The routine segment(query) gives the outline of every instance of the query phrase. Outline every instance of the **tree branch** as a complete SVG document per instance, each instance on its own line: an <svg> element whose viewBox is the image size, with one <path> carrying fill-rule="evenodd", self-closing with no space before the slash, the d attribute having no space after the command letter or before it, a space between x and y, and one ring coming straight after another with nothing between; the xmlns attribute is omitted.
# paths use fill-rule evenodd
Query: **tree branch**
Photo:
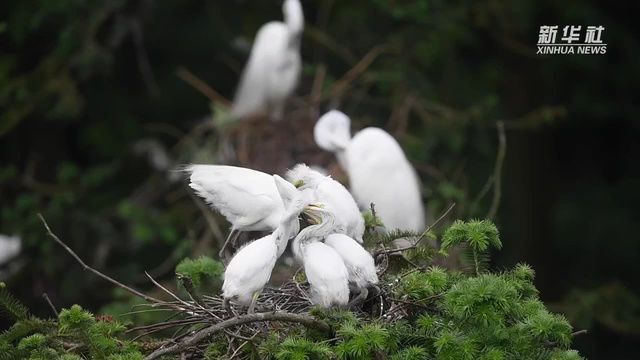
<svg viewBox="0 0 640 360"><path fill-rule="evenodd" d="M490 208L485 219L493 220L497 213L501 198L501 185L502 169L506 153L506 147L507 145L504 124L503 120L496 123L497 127L499 142L499 146L496 158L496 162L494 170L493 179L494 189L492 203Z"/></svg>
<svg viewBox="0 0 640 360"><path fill-rule="evenodd" d="M56 235L52 232L48 224L40 212L38 216L42 222L46 230L48 235L67 251L83 268L85 270L87 270L107 281L125 290L134 295L142 298L150 302L159 303L163 302L153 297L147 295L126 285L125 285L110 277L89 266L68 246Z"/></svg>
<svg viewBox="0 0 640 360"><path fill-rule="evenodd" d="M289 322L298 323L310 328L314 328L328 333L332 330L325 322L318 320L311 316L282 312L268 312L266 313L259 313L242 315L229 319L200 330L191 336L186 338L182 341L168 347L158 349L146 357L145 360L151 360L156 359L164 355L177 353L183 351L189 347L197 344L215 333L231 327L254 322L273 321Z"/></svg>

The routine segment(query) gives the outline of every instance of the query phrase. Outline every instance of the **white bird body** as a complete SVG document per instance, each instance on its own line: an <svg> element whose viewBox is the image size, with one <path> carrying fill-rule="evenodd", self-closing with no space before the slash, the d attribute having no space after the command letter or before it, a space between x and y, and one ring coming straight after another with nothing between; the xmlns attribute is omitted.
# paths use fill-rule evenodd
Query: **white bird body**
<svg viewBox="0 0 640 360"><path fill-rule="evenodd" d="M285 175L289 181L295 184L301 183L299 189L313 189L316 200L324 204L328 210L334 213L336 217L335 233L343 233L361 243L365 228L364 220L353 197L344 186L330 177L322 174L310 168L303 164L298 164Z"/></svg>
<svg viewBox="0 0 640 360"><path fill-rule="evenodd" d="M11 236L0 234L0 266L8 262L20 253L22 246L22 239L18 236Z"/></svg>
<svg viewBox="0 0 640 360"><path fill-rule="evenodd" d="M238 302L247 307L252 301L254 294L262 290L269 280L273 269L277 260L277 246L273 234L269 234L248 244L238 251L227 266L224 275L224 282L222 288L222 294L224 298L236 298Z"/></svg>
<svg viewBox="0 0 640 360"><path fill-rule="evenodd" d="M325 243L336 251L342 259L347 269L349 278L349 282L353 283L358 289L363 289L378 283L378 278L374 260L370 253L354 240L343 234L331 234L325 238Z"/></svg>
<svg viewBox="0 0 640 360"><path fill-rule="evenodd" d="M213 208L221 213L232 225L232 230L247 231L271 231L277 228L284 213L284 205L272 176L262 172L245 168L221 165L191 165L185 170L191 174L189 186Z"/></svg>
<svg viewBox="0 0 640 360"><path fill-rule="evenodd" d="M272 179L277 189L282 192L282 200L287 204L287 209L277 229L272 233L250 243L239 250L232 259L225 270L222 291L223 297L227 300L236 298L239 303L250 306L249 312L252 312L255 299L269 280L277 260L285 250L289 239L299 233L299 225L298 216L308 203L308 198L305 193L297 192L293 186L275 174ZM295 195L291 194L291 188L296 191Z"/></svg>
<svg viewBox="0 0 640 360"><path fill-rule="evenodd" d="M312 292L311 297L312 303L325 307L338 306L343 306L347 304L349 300L348 275L348 270L337 252L327 245L321 242L314 242L302 247L302 254L305 273L311 286Z"/></svg>
<svg viewBox="0 0 640 360"><path fill-rule="evenodd" d="M412 230L418 232L424 230L425 222L425 216L418 176L406 157L400 146L394 138L382 129L371 127L362 130L355 134L345 152L346 165L349 176L351 192L362 208L367 208L372 201L375 205L377 214L388 229Z"/></svg>
<svg viewBox="0 0 640 360"><path fill-rule="evenodd" d="M321 117L316 124L314 131L314 137L319 147L335 153L341 165L346 171L349 177L351 191L359 206L366 209L373 201L376 211L387 229L409 230L418 232L424 229L424 209L421 199L420 183L416 173L396 140L384 130L372 127L363 129L352 138L350 134L350 119L340 111L332 110Z"/></svg>
<svg viewBox="0 0 640 360"><path fill-rule="evenodd" d="M295 90L301 70L300 39L304 24L304 17L299 0L286 0L283 5L283 10L285 22L272 21L262 26L257 33L250 55L235 96L231 112L236 117L241 118L258 113L267 111L276 118L281 117L285 101Z"/></svg>
<svg viewBox="0 0 640 360"><path fill-rule="evenodd" d="M297 260L303 264L305 273L311 287L311 302L324 307L343 306L349 302L349 292L348 271L340 255L329 246L320 242L334 230L336 218L333 213L325 208L316 207L312 211L319 213L319 223L307 227L300 231L293 241L292 248Z"/></svg>

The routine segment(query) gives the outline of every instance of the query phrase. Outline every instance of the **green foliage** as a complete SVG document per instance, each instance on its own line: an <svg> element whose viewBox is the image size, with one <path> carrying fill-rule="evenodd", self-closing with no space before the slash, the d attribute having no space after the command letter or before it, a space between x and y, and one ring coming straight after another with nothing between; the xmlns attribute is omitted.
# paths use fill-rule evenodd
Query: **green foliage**
<svg viewBox="0 0 640 360"><path fill-rule="evenodd" d="M488 250L492 247L498 249L502 249L502 243L500 239L498 230L492 222L487 220L472 220L468 221L456 220L445 232L442 238L441 252L446 255L448 250L457 245L466 245L465 260L471 266L476 275L487 269L489 257Z"/></svg>
<svg viewBox="0 0 640 360"><path fill-rule="evenodd" d="M4 315L12 320L18 321L27 319L29 315L28 309L20 302L7 290L7 286L4 282L0 282L0 313Z"/></svg>
<svg viewBox="0 0 640 360"><path fill-rule="evenodd" d="M345 359L360 360L374 358L376 354L383 353L394 349L396 345L390 334L389 330L380 324L373 323L369 324L360 324L346 322L336 331L340 339L336 347L336 352L339 358Z"/></svg>
<svg viewBox="0 0 640 360"><path fill-rule="evenodd" d="M275 356L276 360L322 360L331 358L333 354L329 346L321 343L317 343L304 339L293 338L289 337L280 344L279 349Z"/></svg>
<svg viewBox="0 0 640 360"><path fill-rule="evenodd" d="M196 259L183 259L176 267L175 272L180 276L188 277L192 282L196 289L210 289L219 283L221 277L224 271L224 265L220 262L212 259L206 256L202 256Z"/></svg>

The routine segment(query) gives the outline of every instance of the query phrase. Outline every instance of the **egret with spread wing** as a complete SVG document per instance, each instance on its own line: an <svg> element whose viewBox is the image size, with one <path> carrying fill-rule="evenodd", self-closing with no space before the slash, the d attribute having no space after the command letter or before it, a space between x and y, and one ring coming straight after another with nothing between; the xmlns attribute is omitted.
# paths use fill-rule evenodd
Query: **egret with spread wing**
<svg viewBox="0 0 640 360"><path fill-rule="evenodd" d="M282 191L283 200L287 206L279 225L273 233L251 242L236 253L226 268L224 275L224 282L222 288L225 307L229 308L229 301L234 298L243 305L249 306L248 313L254 312L255 303L260 293L269 280L277 260L285 250L289 239L295 237L299 230L299 224L298 217L308 204L310 199L305 194L294 189L297 193L295 197L290 197L289 188L290 184L275 174L273 180L278 190Z"/></svg>

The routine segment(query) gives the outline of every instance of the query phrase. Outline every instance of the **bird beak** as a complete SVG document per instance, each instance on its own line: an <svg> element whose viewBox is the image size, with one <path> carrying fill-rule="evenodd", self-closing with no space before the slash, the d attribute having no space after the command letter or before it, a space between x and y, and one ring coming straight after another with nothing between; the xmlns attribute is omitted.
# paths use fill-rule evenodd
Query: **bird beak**
<svg viewBox="0 0 640 360"><path fill-rule="evenodd" d="M324 205L322 204L310 204L303 209L303 213L308 222L315 225L322 223L321 218L318 213L324 209Z"/></svg>

